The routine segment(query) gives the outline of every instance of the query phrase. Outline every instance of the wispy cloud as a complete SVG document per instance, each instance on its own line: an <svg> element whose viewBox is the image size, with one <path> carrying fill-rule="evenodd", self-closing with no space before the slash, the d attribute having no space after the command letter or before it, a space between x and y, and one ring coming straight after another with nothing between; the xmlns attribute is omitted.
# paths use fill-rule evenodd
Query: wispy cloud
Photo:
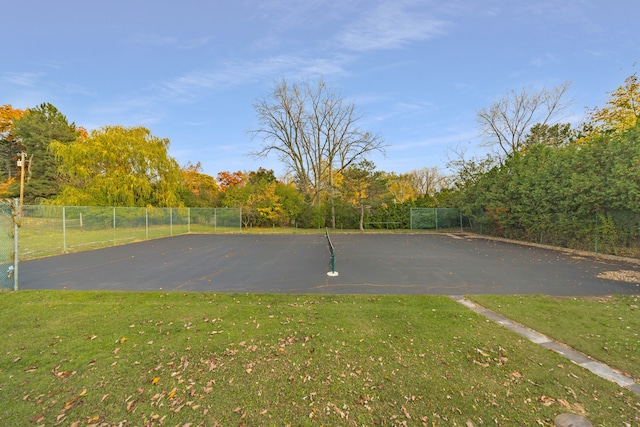
<svg viewBox="0 0 640 427"><path fill-rule="evenodd" d="M107 117L111 118L110 122L101 124L100 126L108 125L141 126L150 126L161 121L163 114L156 106L156 102L150 98L132 97L127 99L123 99L103 104L99 107L92 109L89 113L94 116Z"/></svg>
<svg viewBox="0 0 640 427"><path fill-rule="evenodd" d="M552 64L556 64L561 63L557 56L551 53L547 53L534 57L530 62L530 64L536 67L541 67Z"/></svg>
<svg viewBox="0 0 640 427"><path fill-rule="evenodd" d="M200 95L203 89L214 89L232 86L244 85L248 83L285 76L295 77L324 76L344 73L343 63L348 61L348 57L326 58L308 58L292 55L277 55L258 61L250 61L244 60L228 61L217 69L213 70L207 70L193 71L156 85L153 89L162 93L164 97L176 99L188 100Z"/></svg>
<svg viewBox="0 0 640 427"><path fill-rule="evenodd" d="M28 72L18 73L12 72L9 72L2 74L2 80L10 84L17 85L25 87L33 87L37 86L38 82L43 75L43 73Z"/></svg>
<svg viewBox="0 0 640 427"><path fill-rule="evenodd" d="M361 4L357 1L336 2L335 0L274 0L259 2L249 0L245 2L245 6L252 15L257 16L259 21L269 21L271 29L277 32L285 32L299 28L316 28L324 26L331 22L343 19L355 10L368 7L371 0L366 0Z"/></svg>
<svg viewBox="0 0 640 427"><path fill-rule="evenodd" d="M424 11L424 7L420 8L413 8L420 2L404 1L393 1L384 2L355 22L337 37L342 47L351 50L361 52L375 50L400 48L412 42L428 40L444 34L449 22L445 20L439 19Z"/></svg>
<svg viewBox="0 0 640 427"><path fill-rule="evenodd" d="M201 47L209 43L212 37L205 37L183 40L176 37L146 33L139 33L129 40L133 43L146 46L165 47L171 47L181 49L193 49Z"/></svg>

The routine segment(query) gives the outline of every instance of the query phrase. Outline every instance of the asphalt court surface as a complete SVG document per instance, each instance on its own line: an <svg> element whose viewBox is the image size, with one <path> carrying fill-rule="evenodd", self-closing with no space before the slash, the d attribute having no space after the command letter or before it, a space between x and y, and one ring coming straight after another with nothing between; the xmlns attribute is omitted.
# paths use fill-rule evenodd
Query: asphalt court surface
<svg viewBox="0 0 640 427"><path fill-rule="evenodd" d="M247 293L403 294L541 294L569 296L628 294L640 294L639 282L606 279L610 272L627 272L626 276L640 277L640 264L572 254L555 250L461 235L435 234L336 234L330 236L336 250L335 267L338 277L328 277L331 266L327 240L323 234L270 235L184 235L77 253L21 262L19 273L19 289L43 289L224 292Z"/></svg>

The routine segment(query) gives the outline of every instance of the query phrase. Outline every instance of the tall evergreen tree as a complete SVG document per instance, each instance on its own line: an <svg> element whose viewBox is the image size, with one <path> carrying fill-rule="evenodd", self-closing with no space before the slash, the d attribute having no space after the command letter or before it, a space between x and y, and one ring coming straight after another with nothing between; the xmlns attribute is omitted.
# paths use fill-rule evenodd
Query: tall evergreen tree
<svg viewBox="0 0 640 427"><path fill-rule="evenodd" d="M37 107L29 110L26 114L14 123L14 132L18 139L21 148L26 154L26 159L24 199L25 203L31 203L49 199L59 193L61 175L56 158L49 148L52 142L56 141L62 144L69 144L77 139L75 124L69 124L66 117L54 106L48 103L43 103Z"/></svg>

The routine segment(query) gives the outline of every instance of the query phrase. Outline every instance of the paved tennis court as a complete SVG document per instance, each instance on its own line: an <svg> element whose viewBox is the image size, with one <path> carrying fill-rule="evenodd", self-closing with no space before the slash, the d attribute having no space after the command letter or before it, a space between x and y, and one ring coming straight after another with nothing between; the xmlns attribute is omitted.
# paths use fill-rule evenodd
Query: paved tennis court
<svg viewBox="0 0 640 427"><path fill-rule="evenodd" d="M144 290L273 293L437 294L456 295L479 293L494 294L604 295L619 294L640 294L639 283L606 279L599 276L612 271L626 271L628 276L640 277L640 265L573 255L553 250L465 236L438 234L333 234L331 238L336 249L335 277L326 276L331 267L327 240L324 235L185 235L24 262L20 263L20 289Z"/></svg>

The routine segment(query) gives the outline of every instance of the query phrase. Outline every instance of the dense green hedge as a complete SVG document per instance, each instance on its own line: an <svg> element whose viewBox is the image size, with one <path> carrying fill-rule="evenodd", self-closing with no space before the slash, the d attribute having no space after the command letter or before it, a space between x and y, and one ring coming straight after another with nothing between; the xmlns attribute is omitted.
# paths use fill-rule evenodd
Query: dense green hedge
<svg viewBox="0 0 640 427"><path fill-rule="evenodd" d="M558 148L541 144L531 146L524 153L513 153L502 163L481 176L474 184L466 186L459 194L458 202L467 219L466 224L475 231L498 236L621 255L637 256L640 251L640 125L621 134L605 134L582 143L572 143Z"/></svg>

